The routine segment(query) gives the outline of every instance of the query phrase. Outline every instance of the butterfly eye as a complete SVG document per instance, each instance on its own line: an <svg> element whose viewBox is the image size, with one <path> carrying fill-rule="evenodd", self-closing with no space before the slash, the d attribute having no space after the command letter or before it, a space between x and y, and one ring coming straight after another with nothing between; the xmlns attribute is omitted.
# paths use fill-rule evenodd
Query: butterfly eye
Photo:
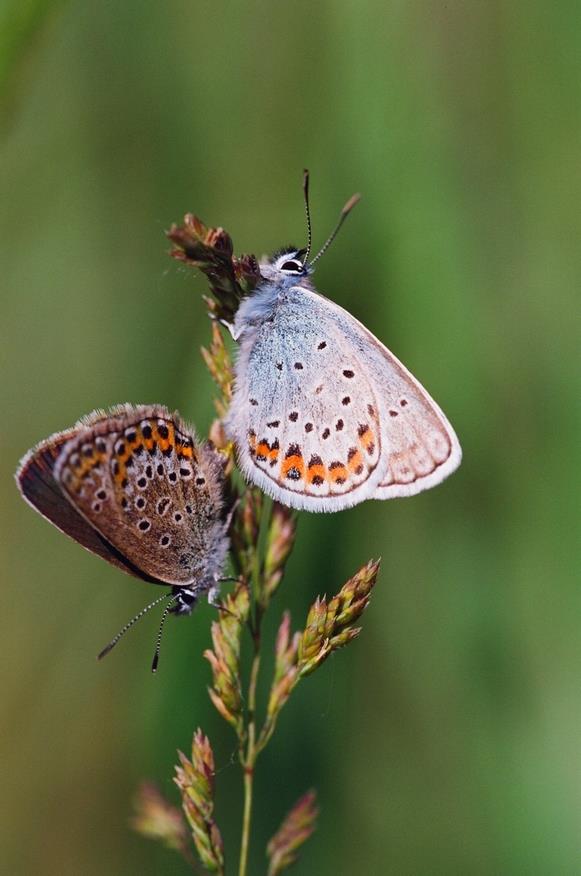
<svg viewBox="0 0 581 876"><path fill-rule="evenodd" d="M296 261L286 261L281 265L281 270L287 271L300 272L302 269L302 264Z"/></svg>

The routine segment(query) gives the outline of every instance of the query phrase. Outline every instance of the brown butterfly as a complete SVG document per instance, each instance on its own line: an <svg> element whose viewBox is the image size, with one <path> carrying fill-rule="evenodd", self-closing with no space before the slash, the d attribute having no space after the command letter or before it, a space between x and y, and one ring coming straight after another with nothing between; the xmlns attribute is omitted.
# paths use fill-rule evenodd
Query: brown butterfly
<svg viewBox="0 0 581 876"><path fill-rule="evenodd" d="M81 419L76 425L43 441L25 455L16 472L16 481L25 500L49 521L88 550L132 576L171 588L169 600L162 615L152 667L157 668L162 630L168 614L188 615L200 596L207 593L209 601L215 604L228 548L227 530L229 521L224 517L224 457L208 445L197 441L194 431L163 406L133 406L126 403L107 412L98 410ZM128 629L150 609L169 596L166 592L139 612L99 654L99 659L109 652Z"/></svg>

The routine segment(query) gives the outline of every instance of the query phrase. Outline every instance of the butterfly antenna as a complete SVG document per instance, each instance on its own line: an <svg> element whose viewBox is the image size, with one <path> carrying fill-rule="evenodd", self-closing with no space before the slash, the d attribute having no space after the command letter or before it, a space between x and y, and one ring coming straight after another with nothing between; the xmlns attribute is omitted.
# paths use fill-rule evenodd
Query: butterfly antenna
<svg viewBox="0 0 581 876"><path fill-rule="evenodd" d="M164 594L146 606L127 623L109 643L97 656L97 659L100 660L110 652L130 628L148 612L162 601L167 598L167 594L165 591Z"/></svg>
<svg viewBox="0 0 581 876"><path fill-rule="evenodd" d="M152 662L151 671L155 673L158 667L160 650L164 624L171 610L172 604L179 598L179 594L172 597L164 609L162 615L158 632L154 654Z"/></svg>
<svg viewBox="0 0 581 876"><path fill-rule="evenodd" d="M337 225L329 237L320 250L310 263L312 265L324 254L337 235L343 223L348 215L361 198L360 194L354 194L346 203L341 212Z"/></svg>
<svg viewBox="0 0 581 876"><path fill-rule="evenodd" d="M306 253L302 264L307 264L311 250L312 236L311 219L310 215L309 196L309 172L306 168L303 172L303 188L307 228L307 242Z"/></svg>

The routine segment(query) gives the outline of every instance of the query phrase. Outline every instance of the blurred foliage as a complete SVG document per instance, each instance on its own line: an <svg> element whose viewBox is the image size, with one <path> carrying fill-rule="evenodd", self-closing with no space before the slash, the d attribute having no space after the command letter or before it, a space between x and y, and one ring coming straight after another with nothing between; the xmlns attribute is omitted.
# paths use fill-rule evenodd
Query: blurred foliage
<svg viewBox="0 0 581 876"><path fill-rule="evenodd" d="M314 596L370 556L383 555L382 574L363 636L347 660L335 660L299 690L265 755L257 790L256 850L265 847L280 818L312 783L319 791L320 826L296 872L410 874L567 874L579 872L579 631L577 450L580 411L574 402L579 286L581 8L578 3L505 0L484 4L328 0L315 4L145 2L71 3L8 3L1 20L2 118L0 193L2 471L0 497L2 542L3 770L2 871L18 874L179 873L171 851L145 843L128 830L129 801L141 775L151 775L166 796L176 746L187 749L195 722L212 735L217 717L205 694L212 608L172 625L159 675L150 678L149 653L155 630L144 623L110 660L98 666L93 656L124 620L151 598L150 586L125 579L63 538L22 503L11 480L18 457L37 440L73 422L92 406L158 401L179 408L205 432L212 419L212 386L198 351L208 341L202 281L168 257L164 230L189 210L232 233L238 251L259 253L305 239L300 171L310 167L315 244L323 240L347 195L358 189L364 200L316 271L318 287L365 322L417 374L448 414L464 446L464 465L445 485L409 500L366 504L339 515L299 515L299 545L289 563L284 593L294 617L303 617ZM239 790L230 748L216 748L217 817L225 836L236 836Z"/></svg>
<svg viewBox="0 0 581 876"><path fill-rule="evenodd" d="M27 60L32 55L36 39L41 33L50 15L62 5L62 0L4 0L0 10L0 95L6 97L10 88L16 92L19 79L23 79ZM1 108L5 111L11 104L7 100Z"/></svg>

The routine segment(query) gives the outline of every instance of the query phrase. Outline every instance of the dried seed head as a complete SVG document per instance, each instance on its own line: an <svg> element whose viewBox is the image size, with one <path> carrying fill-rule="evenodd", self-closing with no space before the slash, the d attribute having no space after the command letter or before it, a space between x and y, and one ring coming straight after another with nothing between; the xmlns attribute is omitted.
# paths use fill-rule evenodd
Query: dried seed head
<svg viewBox="0 0 581 876"><path fill-rule="evenodd" d="M217 324L213 321L211 330L212 336L209 348L201 348L202 356L210 374L221 391L221 398L217 401L216 405L219 416L223 417L232 395L233 372L230 356L224 342L224 338Z"/></svg>
<svg viewBox="0 0 581 876"><path fill-rule="evenodd" d="M287 507L275 502L272 509L267 538L262 582L262 604L266 606L278 588L283 577L287 560L293 548L296 534L297 517L295 513Z"/></svg>
<svg viewBox="0 0 581 876"><path fill-rule="evenodd" d="M250 292L256 285L260 277L257 261L254 256L244 256L238 259L233 256L233 247L231 237L221 228L208 228L196 217L191 214L186 214L182 225L173 224L166 235L175 246L170 253L173 257L202 271L208 279L215 299L215 305L208 310L213 318L232 323L242 297Z"/></svg>
<svg viewBox="0 0 581 876"><path fill-rule="evenodd" d="M314 791L309 791L295 804L282 823L279 829L269 842L267 848L267 854L270 860L269 865L268 876L276 876L296 862L298 855L298 850L314 832L318 815L318 809L316 805L316 795Z"/></svg>
<svg viewBox="0 0 581 876"><path fill-rule="evenodd" d="M264 503L264 497L260 489L247 487L240 499L231 531L232 558L237 569L244 579L251 580L254 572L262 511Z"/></svg>
<svg viewBox="0 0 581 876"><path fill-rule="evenodd" d="M248 587L244 584L239 584L233 593L224 600L224 611L220 613L219 620L212 623L211 629L213 645L213 649L207 649L204 653L212 668L213 684L209 691L212 701L219 712L235 730L239 738L243 738L244 719L243 721L240 669L240 648L242 631L248 617L250 606L250 597Z"/></svg>
<svg viewBox="0 0 581 876"><path fill-rule="evenodd" d="M179 809L169 804L154 785L150 783L144 783L139 787L134 800L135 813L130 822L133 829L144 836L161 841L169 848L182 852L187 846L187 831L185 822Z"/></svg>
<svg viewBox="0 0 581 876"><path fill-rule="evenodd" d="M193 736L191 761L183 753L178 752L180 763L176 768L176 776L174 780L182 795L182 805L192 831L192 835L201 861L204 867L212 872L224 874L224 855L221 835L213 817L214 801L214 756L208 739L199 728Z"/></svg>
<svg viewBox="0 0 581 876"><path fill-rule="evenodd" d="M296 664L300 635L296 633L291 639L290 632L291 617L289 612L285 612L277 635L275 650L275 671L267 708L267 721L274 721L287 700L298 678L298 673Z"/></svg>
<svg viewBox="0 0 581 876"><path fill-rule="evenodd" d="M298 650L298 666L301 677L307 675L315 669L335 650L345 645L359 635L360 628L353 627L353 623L358 620L367 606L378 575L380 561L369 561L342 587L338 594L329 601L325 599L317 599L309 611L305 628L301 637Z"/></svg>

